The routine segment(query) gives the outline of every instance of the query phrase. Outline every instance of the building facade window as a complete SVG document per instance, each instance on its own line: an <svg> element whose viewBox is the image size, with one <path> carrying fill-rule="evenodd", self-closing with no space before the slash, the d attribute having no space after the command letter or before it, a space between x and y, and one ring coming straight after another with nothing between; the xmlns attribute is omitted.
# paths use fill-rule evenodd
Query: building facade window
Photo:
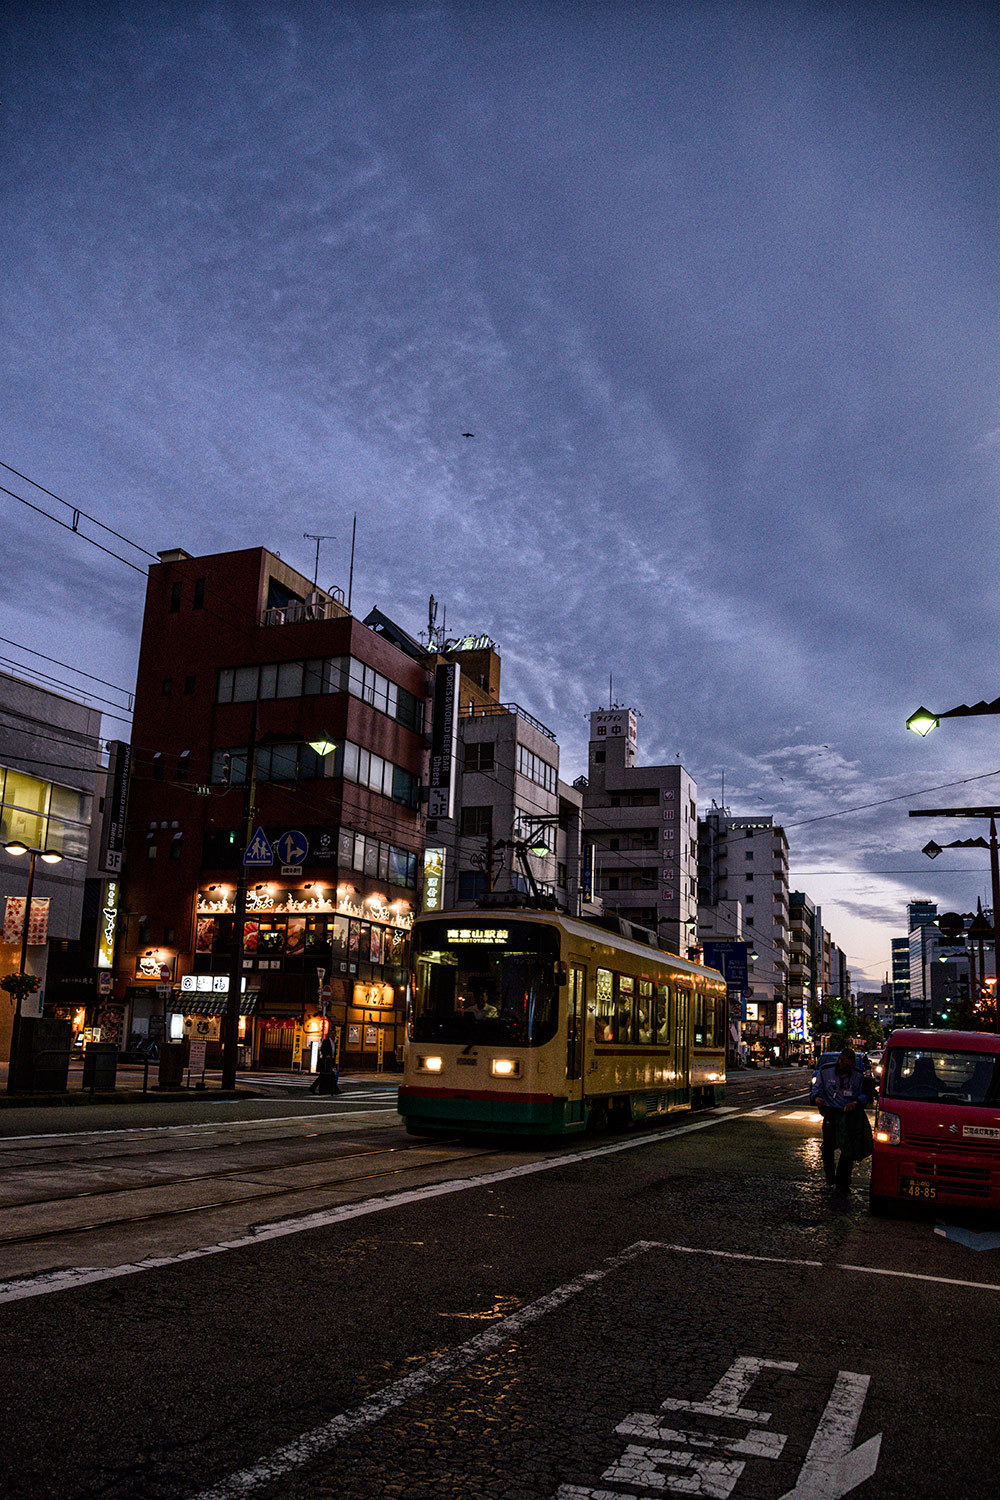
<svg viewBox="0 0 1000 1500"><path fill-rule="evenodd" d="M558 775L556 768L520 743L517 748L517 772L551 793L555 793L557 789Z"/></svg>
<svg viewBox="0 0 1000 1500"><path fill-rule="evenodd" d="M176 581L171 586L169 608L169 612L179 612L181 604L182 592L183 585L180 581Z"/></svg>
<svg viewBox="0 0 1000 1500"><path fill-rule="evenodd" d="M220 669L217 681L217 702L223 703L335 694L345 692L371 705L406 727L422 733L424 720L423 703L411 693L354 657L329 657Z"/></svg>
<svg viewBox="0 0 1000 1500"><path fill-rule="evenodd" d="M493 809L490 805L473 806L463 806L461 814L460 834L466 837L489 838L492 834L492 821Z"/></svg>

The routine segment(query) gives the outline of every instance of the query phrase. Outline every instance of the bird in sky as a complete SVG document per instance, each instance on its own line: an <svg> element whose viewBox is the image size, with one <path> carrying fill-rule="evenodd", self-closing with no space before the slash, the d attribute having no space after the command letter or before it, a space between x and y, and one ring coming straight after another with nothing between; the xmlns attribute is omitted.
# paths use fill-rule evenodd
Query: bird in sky
<svg viewBox="0 0 1000 1500"><path fill-rule="evenodd" d="M461 435L465 438L473 438L475 433L470 432L465 432Z"/></svg>

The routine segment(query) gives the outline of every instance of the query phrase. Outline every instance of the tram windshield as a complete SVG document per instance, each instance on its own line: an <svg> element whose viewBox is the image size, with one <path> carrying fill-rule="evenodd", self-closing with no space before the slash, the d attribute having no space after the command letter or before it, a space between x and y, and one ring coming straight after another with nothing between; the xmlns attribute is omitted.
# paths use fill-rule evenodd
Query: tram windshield
<svg viewBox="0 0 1000 1500"><path fill-rule="evenodd" d="M559 935L555 929L538 924L515 921L501 923L472 917L466 921L436 921L419 925L413 933L415 984L411 1035L413 1040L537 1045L551 1039L558 1026L556 968L559 957Z"/></svg>

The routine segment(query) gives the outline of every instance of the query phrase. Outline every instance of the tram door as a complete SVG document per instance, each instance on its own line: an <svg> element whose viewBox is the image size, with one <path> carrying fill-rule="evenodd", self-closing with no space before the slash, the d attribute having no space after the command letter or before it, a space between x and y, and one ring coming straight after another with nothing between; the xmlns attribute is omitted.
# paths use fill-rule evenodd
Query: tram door
<svg viewBox="0 0 1000 1500"><path fill-rule="evenodd" d="M580 1080L582 1073L584 1032L586 1012L586 971L583 967L570 966L567 987L567 1052L566 1075L568 1080Z"/></svg>
<svg viewBox="0 0 1000 1500"><path fill-rule="evenodd" d="M686 990L674 989L674 1040L675 1088L687 1090L690 1082L689 1013L690 997Z"/></svg>

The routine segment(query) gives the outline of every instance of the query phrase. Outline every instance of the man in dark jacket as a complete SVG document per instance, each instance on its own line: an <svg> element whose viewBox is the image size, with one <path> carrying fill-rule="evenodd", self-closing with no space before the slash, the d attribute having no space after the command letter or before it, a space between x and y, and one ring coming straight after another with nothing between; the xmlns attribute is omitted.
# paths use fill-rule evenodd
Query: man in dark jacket
<svg viewBox="0 0 1000 1500"><path fill-rule="evenodd" d="M834 1059L821 1062L809 1097L823 1116L821 1154L827 1183L844 1195L848 1192L855 1162L871 1155L872 1143L871 1128L864 1108L874 1094L874 1082L852 1049L846 1048Z"/></svg>

